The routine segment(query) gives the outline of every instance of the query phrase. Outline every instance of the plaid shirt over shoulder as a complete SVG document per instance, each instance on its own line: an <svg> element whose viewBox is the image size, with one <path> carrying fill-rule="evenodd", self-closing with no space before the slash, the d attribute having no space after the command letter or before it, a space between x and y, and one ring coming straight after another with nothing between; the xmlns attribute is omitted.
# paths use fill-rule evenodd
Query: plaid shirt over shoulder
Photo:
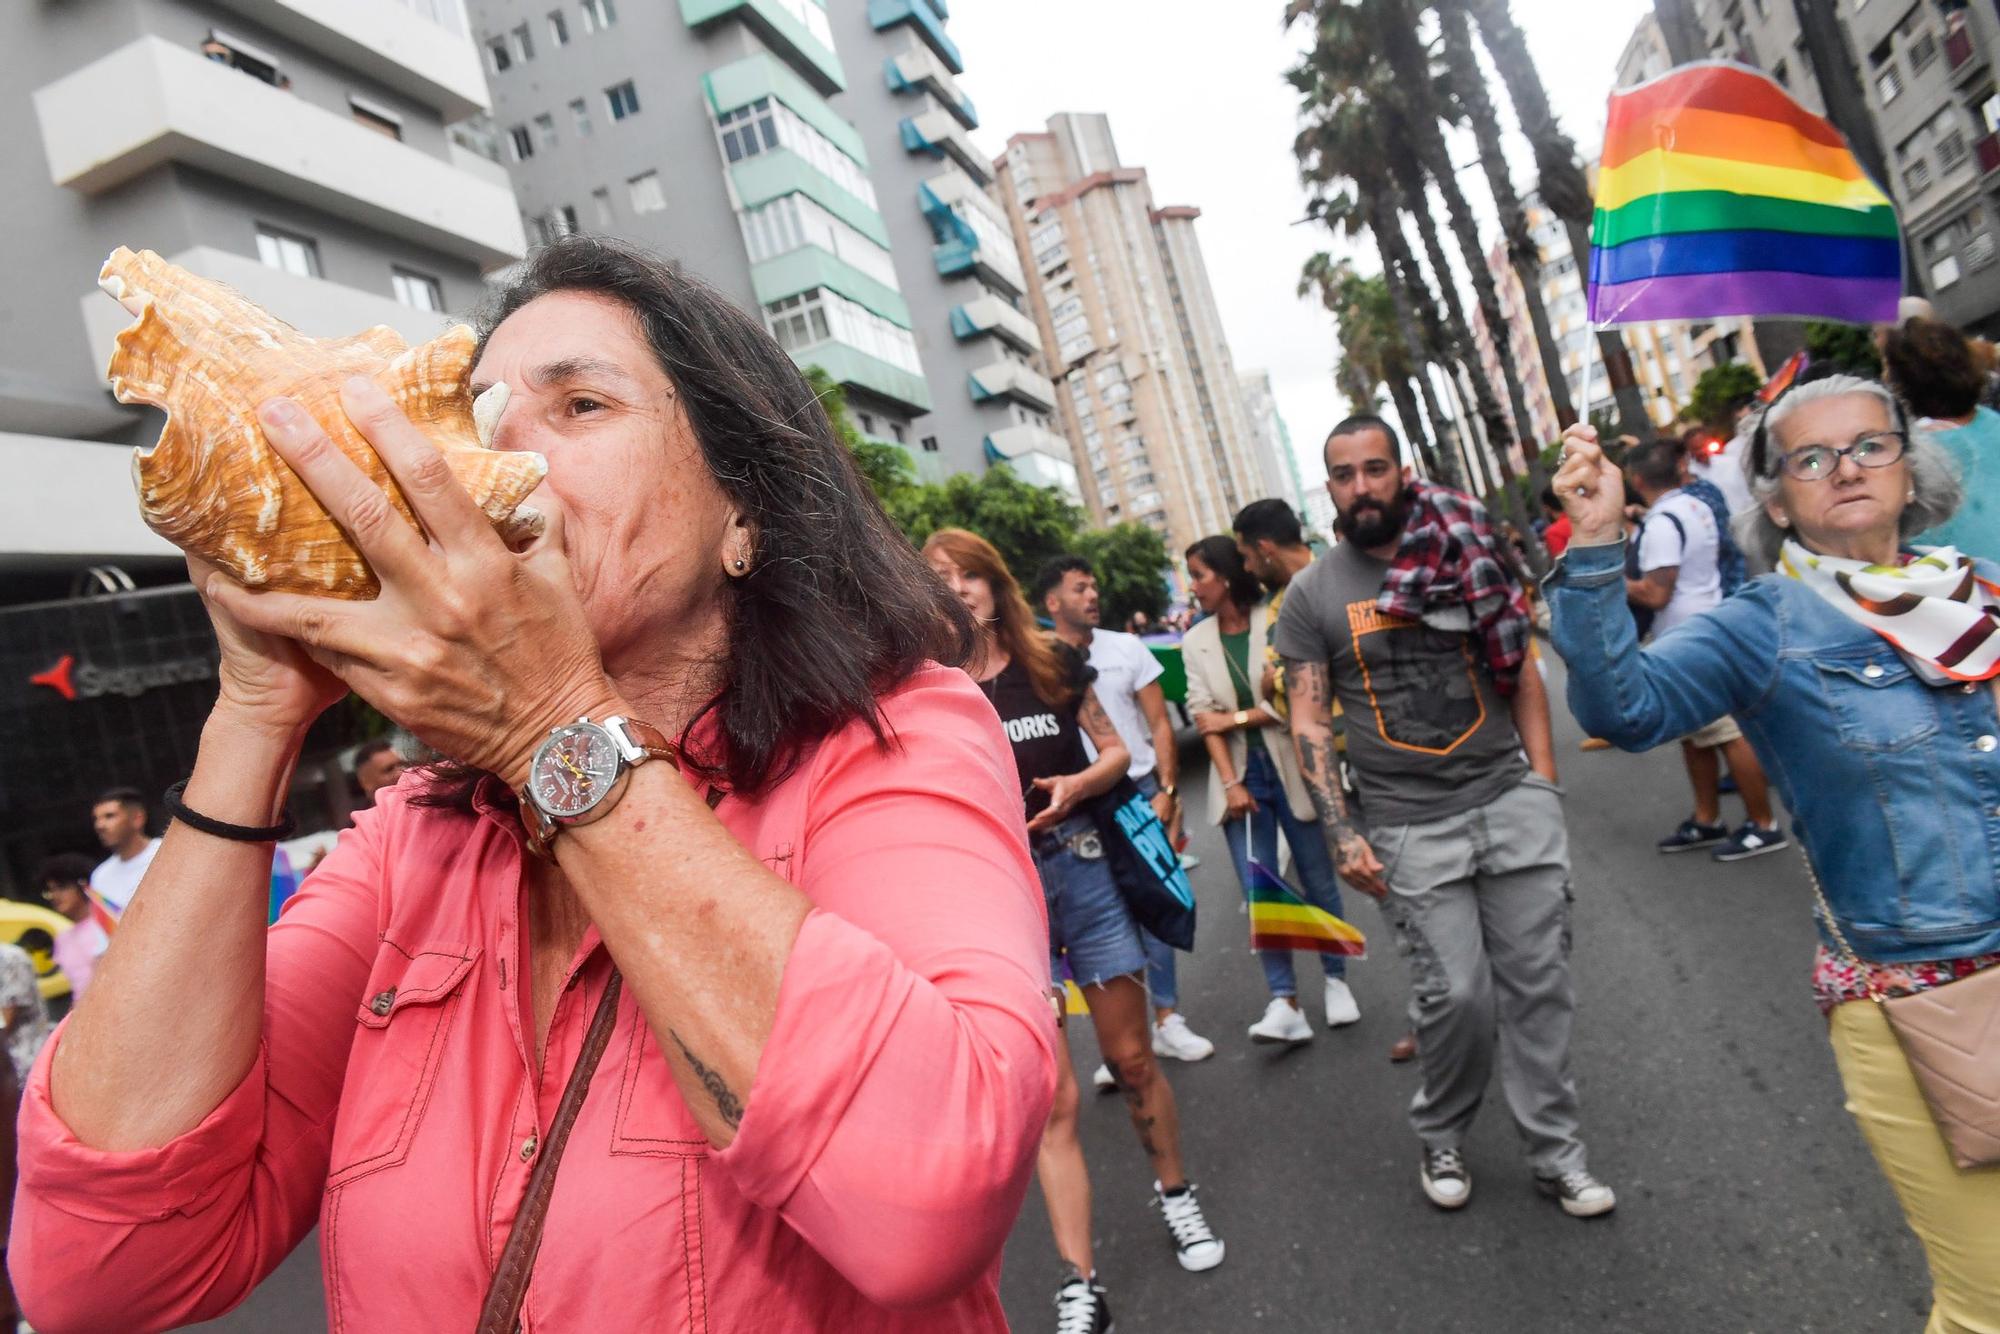
<svg viewBox="0 0 2000 1334"><path fill-rule="evenodd" d="M1421 479L1411 484L1412 505L1399 548L1388 572L1377 604L1384 613L1446 627L1461 622L1481 643L1483 660L1502 696L1514 694L1526 656L1532 625L1525 595L1503 554L1487 510L1471 496Z"/></svg>

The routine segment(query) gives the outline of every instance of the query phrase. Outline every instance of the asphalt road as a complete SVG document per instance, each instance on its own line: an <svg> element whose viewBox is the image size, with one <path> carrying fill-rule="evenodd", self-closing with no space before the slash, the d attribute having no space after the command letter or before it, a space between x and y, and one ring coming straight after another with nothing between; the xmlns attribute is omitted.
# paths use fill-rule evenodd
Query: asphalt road
<svg viewBox="0 0 2000 1334"><path fill-rule="evenodd" d="M1620 1208L1605 1219L1573 1221L1535 1193L1496 1088L1467 1146L1475 1187L1469 1207L1449 1216L1428 1205L1417 1186L1417 1148L1404 1114L1417 1074L1385 1057L1403 1027L1404 977L1374 906L1350 903L1350 917L1371 936L1372 956L1349 970L1364 1019L1292 1051L1255 1047L1243 1035L1266 999L1221 837L1211 826L1193 829L1203 920L1198 951L1180 964L1184 1012L1218 1047L1210 1061L1170 1069L1180 1103L1187 1161L1229 1257L1210 1274L1183 1274L1149 1199L1150 1178L1118 1099L1085 1094L1084 1136L1096 1193L1095 1231L1099 1270L1125 1334L1363 1330L1376 1334L1773 1334L1811 1331L1916 1334L1928 1304L1923 1258L1846 1112L1823 1026L1807 990L1811 943L1806 882L1792 851L1725 867L1699 853L1660 858L1651 845L1685 814L1689 799L1677 754L1578 753L1576 729L1558 707L1558 752L1568 796L1576 890L1574 971L1579 1005L1574 1054L1593 1169L1619 1192ZM1016 1330L1050 1329L1056 1260L1039 1194L1032 1191L1005 1255L1003 1299ZM324 1328L315 1252L309 1242L235 1314L203 1329L307 1334ZM1085 1020L1071 1025L1074 1057L1086 1076L1098 1057ZM1318 967L1301 960L1302 991L1316 990Z"/></svg>

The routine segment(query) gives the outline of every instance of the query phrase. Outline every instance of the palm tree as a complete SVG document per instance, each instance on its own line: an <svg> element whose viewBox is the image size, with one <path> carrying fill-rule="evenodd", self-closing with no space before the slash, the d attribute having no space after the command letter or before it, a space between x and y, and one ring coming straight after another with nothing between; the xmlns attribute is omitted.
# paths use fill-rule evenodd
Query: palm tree
<svg viewBox="0 0 2000 1334"><path fill-rule="evenodd" d="M1443 49L1449 72L1449 91L1456 108L1472 130L1498 214L1511 265L1518 279L1558 423L1566 426L1578 420L1541 289L1541 251L1532 236L1527 213L1513 182L1501 140L1499 122L1478 63L1468 17L1461 0L1444 0L1436 6L1442 29Z"/></svg>
<svg viewBox="0 0 2000 1334"><path fill-rule="evenodd" d="M1532 147L1538 171L1540 197L1564 225L1579 267L1588 263L1590 226L1594 209L1592 194L1571 140L1558 126L1523 33L1511 16L1507 0L1464 0L1512 100L1520 128ZM1621 333L1614 329L1598 331L1599 348L1616 401L1621 431L1637 435L1649 435L1652 429ZM1588 413L1588 403L1578 409Z"/></svg>
<svg viewBox="0 0 2000 1334"><path fill-rule="evenodd" d="M1422 421L1410 380L1411 371L1388 282L1383 276L1363 276L1350 262L1321 251L1306 260L1297 291L1301 297L1316 295L1338 323L1341 352L1335 380L1357 411L1376 410L1382 390L1386 387L1407 435L1420 440Z"/></svg>

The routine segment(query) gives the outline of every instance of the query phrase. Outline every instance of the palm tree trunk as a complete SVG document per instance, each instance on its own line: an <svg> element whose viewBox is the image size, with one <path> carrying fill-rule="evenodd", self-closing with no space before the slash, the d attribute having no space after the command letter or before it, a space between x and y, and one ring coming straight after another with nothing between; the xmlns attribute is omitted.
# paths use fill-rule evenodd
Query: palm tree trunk
<svg viewBox="0 0 2000 1334"><path fill-rule="evenodd" d="M1565 427L1578 420L1541 289L1542 256L1532 236L1525 208L1515 188L1502 145L1499 123L1477 62L1467 15L1458 2L1438 5L1446 56L1451 68L1456 93L1467 114L1498 214L1512 269L1518 278L1558 424Z"/></svg>
<svg viewBox="0 0 2000 1334"><path fill-rule="evenodd" d="M1458 420L1464 424L1464 456L1466 471L1474 493L1491 504L1496 484L1486 460L1483 438L1478 429L1478 422L1471 412L1463 379L1456 368L1447 366L1446 375L1457 410Z"/></svg>
<svg viewBox="0 0 2000 1334"><path fill-rule="evenodd" d="M1421 390L1425 415L1439 441L1446 438L1439 428L1444 416L1431 385L1422 369L1427 359L1418 330L1416 293L1411 284L1416 272L1395 208L1379 197L1370 200L1370 229L1375 237L1410 364ZM1431 476L1439 476L1438 455L1420 433L1412 432L1412 439ZM1404 414L1399 400L1399 415L1405 415L1406 427L1414 413Z"/></svg>
<svg viewBox="0 0 2000 1334"><path fill-rule="evenodd" d="M1507 0L1466 0L1514 105L1520 128L1535 153L1541 198L1563 223L1578 267L1587 271L1593 203L1586 177L1576 159L1575 147L1556 121L1523 34L1510 15ZM1599 346L1617 406L1620 430L1644 438L1653 430L1622 336L1614 329L1598 330ZM1589 403L1575 405L1579 413L1588 414Z"/></svg>

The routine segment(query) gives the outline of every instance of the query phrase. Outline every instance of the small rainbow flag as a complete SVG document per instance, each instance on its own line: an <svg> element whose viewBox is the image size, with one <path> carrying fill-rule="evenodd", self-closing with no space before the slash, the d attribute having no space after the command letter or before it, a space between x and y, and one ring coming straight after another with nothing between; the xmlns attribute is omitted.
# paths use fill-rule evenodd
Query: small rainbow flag
<svg viewBox="0 0 2000 1334"><path fill-rule="evenodd" d="M86 888L85 894L90 913L90 918L96 923L107 938L115 931L119 916L118 912L94 889Z"/></svg>
<svg viewBox="0 0 2000 1334"><path fill-rule="evenodd" d="M1589 271L1589 320L1595 325L1740 315L1820 318L1856 323L1893 322L1902 288L1902 249L1893 205L1862 169L1839 130L1801 106L1762 71L1731 62L1702 62L1612 94L1597 193Z"/></svg>
<svg viewBox="0 0 2000 1334"><path fill-rule="evenodd" d="M1249 891L1250 943L1252 950L1305 950L1362 957L1367 949L1361 932L1345 921L1303 900L1280 876L1254 858L1249 860L1251 879Z"/></svg>

